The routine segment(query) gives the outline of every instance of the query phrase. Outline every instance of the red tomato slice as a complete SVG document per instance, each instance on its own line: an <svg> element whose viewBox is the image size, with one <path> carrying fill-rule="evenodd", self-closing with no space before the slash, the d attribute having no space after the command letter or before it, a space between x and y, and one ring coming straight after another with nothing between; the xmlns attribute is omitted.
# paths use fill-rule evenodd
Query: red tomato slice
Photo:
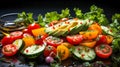
<svg viewBox="0 0 120 67"><path fill-rule="evenodd" d="M59 38L51 36L48 36L45 40L49 46L50 45L56 47L62 43L63 43L63 40Z"/></svg>
<svg viewBox="0 0 120 67"><path fill-rule="evenodd" d="M2 40L1 41L2 46L4 46L8 44L12 44L13 40L14 41L12 37L10 36L4 36Z"/></svg>
<svg viewBox="0 0 120 67"><path fill-rule="evenodd" d="M105 35L100 35L97 37L97 41L96 45L105 44L107 43L107 39Z"/></svg>
<svg viewBox="0 0 120 67"><path fill-rule="evenodd" d="M33 24L28 25L28 31L31 35L32 34L32 30L35 29L40 28L40 25L36 23L31 23Z"/></svg>
<svg viewBox="0 0 120 67"><path fill-rule="evenodd" d="M74 45L77 45L82 42L83 38L83 36L81 35L76 34L78 35L67 36L66 38L68 42Z"/></svg>
<svg viewBox="0 0 120 67"><path fill-rule="evenodd" d="M48 45L48 47L47 45L44 51L44 55L45 57L50 56L54 58L57 54L57 49L53 46Z"/></svg>
<svg viewBox="0 0 120 67"><path fill-rule="evenodd" d="M35 44L40 45L44 44L43 43L43 39L40 38L35 40Z"/></svg>
<svg viewBox="0 0 120 67"><path fill-rule="evenodd" d="M23 32L21 31L14 31L16 32L11 32L10 35L14 40L23 38Z"/></svg>
<svg viewBox="0 0 120 67"><path fill-rule="evenodd" d="M3 46L2 51L2 53L6 56L12 56L16 54L18 50L17 46L16 46L12 44L10 44Z"/></svg>
<svg viewBox="0 0 120 67"><path fill-rule="evenodd" d="M112 48L108 45L104 44L100 44L102 45L99 45L95 47L95 51L98 57L103 58L109 58L109 57L112 53Z"/></svg>

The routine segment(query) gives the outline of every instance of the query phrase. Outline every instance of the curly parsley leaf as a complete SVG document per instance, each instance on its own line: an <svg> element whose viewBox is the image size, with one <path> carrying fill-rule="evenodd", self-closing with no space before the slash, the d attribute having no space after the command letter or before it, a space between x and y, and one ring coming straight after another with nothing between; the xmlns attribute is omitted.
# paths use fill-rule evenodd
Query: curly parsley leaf
<svg viewBox="0 0 120 67"><path fill-rule="evenodd" d="M103 9L100 8L94 5L93 4L90 8L90 12L86 12L84 15L84 19L88 19L93 20L97 22L101 25L105 25L105 26L109 24L107 23L109 23L107 18L105 14L104 13Z"/></svg>
<svg viewBox="0 0 120 67"><path fill-rule="evenodd" d="M74 10L76 17L82 19L83 17L82 9L81 11L79 8L75 8L72 10Z"/></svg>
<svg viewBox="0 0 120 67"><path fill-rule="evenodd" d="M67 8L62 10L60 15L60 19L63 18L68 18L70 15L70 10Z"/></svg>
<svg viewBox="0 0 120 67"><path fill-rule="evenodd" d="M57 11L52 11L54 12L47 12L45 15L45 20L48 24L49 23L54 20L59 20L59 13L58 15Z"/></svg>

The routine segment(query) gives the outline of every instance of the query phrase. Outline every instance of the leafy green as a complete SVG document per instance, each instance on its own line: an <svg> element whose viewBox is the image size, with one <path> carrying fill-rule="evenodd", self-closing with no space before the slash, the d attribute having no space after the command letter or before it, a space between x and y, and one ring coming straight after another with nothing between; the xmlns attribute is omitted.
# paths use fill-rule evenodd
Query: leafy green
<svg viewBox="0 0 120 67"><path fill-rule="evenodd" d="M94 5L93 4L90 8L90 11L85 13L81 13L83 12L78 8L74 8L74 11L77 18L82 19L89 19L97 22L101 25L108 25L109 22L105 14L104 13L103 9L100 8Z"/></svg>
<svg viewBox="0 0 120 67"><path fill-rule="evenodd" d="M116 51L114 52L119 51L120 53L120 38L117 38L112 41L112 45L113 51Z"/></svg>
<svg viewBox="0 0 120 67"><path fill-rule="evenodd" d="M43 20L43 17L40 13L38 16L38 23L42 26L44 27L46 24Z"/></svg>
<svg viewBox="0 0 120 67"><path fill-rule="evenodd" d="M93 4L90 8L90 12L86 12L84 15L84 19L88 19L93 20L97 22L101 25L108 25L108 20L105 14L102 13L104 13L103 9L100 8L94 5Z"/></svg>
<svg viewBox="0 0 120 67"><path fill-rule="evenodd" d="M45 20L48 24L49 23L54 20L59 20L59 13L58 15L57 11L52 11L54 12L47 12L45 15Z"/></svg>
<svg viewBox="0 0 120 67"><path fill-rule="evenodd" d="M112 21L113 23L116 19L120 24L120 14L116 13L116 14L112 16Z"/></svg>
<svg viewBox="0 0 120 67"><path fill-rule="evenodd" d="M67 7L66 9L61 10L61 14L57 13L57 11L47 12L45 15L45 22L50 23L51 21L58 20L62 18L66 18L70 16L70 11Z"/></svg>
<svg viewBox="0 0 120 67"><path fill-rule="evenodd" d="M82 10L81 10L78 8L74 8L73 10L75 11L76 17L82 19L83 17L83 15Z"/></svg>
<svg viewBox="0 0 120 67"><path fill-rule="evenodd" d="M29 13L21 12L23 13L19 13L18 16L18 17L14 22L19 24L20 23L25 23L23 24L27 26L27 25L34 22L33 15L33 13Z"/></svg>
<svg viewBox="0 0 120 67"><path fill-rule="evenodd" d="M117 33L120 33L120 14L114 14L112 17L112 22L114 22L110 24L110 27L112 27L113 31Z"/></svg>
<svg viewBox="0 0 120 67"><path fill-rule="evenodd" d="M70 10L67 8L62 10L60 16L60 20L62 18L66 18L70 16Z"/></svg>

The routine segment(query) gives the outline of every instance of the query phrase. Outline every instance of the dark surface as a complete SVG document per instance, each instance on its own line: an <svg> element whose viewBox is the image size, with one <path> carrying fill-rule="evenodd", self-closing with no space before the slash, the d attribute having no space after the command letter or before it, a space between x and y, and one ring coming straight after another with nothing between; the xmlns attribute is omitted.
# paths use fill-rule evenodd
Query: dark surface
<svg viewBox="0 0 120 67"><path fill-rule="evenodd" d="M31 0L2 0L0 6L0 15L6 14L9 13L16 13L24 11L26 12L30 12L34 13L34 17L36 18L38 14L43 14L43 15L47 12L54 11L58 11L59 13L62 9L69 8L71 11L72 16L73 15L72 11L74 10L72 10L74 7L78 7L78 8L82 9L83 12L89 11L89 7L94 4L99 7L103 8L106 15L106 16L110 19L112 15L116 13L120 13L120 9L119 4L120 2L116 0L110 1L109 2L106 0L94 0L96 1L92 0L88 1L89 0L79 0L81 1L73 0L69 0L61 1L63 0L53 1L48 0L41 1L41 0L39 1L35 0L29 1ZM40 61L39 62L40 66L36 66L38 67L42 67L44 66L48 67L49 66L45 66L47 65L42 63L45 61L42 60ZM7 67L10 66L5 64L7 63L5 63L0 62L0 67ZM20 65L17 64L14 66L19 67L28 67L28 65L25 65L24 63ZM68 60L69 61L65 61L67 64L67 62L72 63L72 62Z"/></svg>

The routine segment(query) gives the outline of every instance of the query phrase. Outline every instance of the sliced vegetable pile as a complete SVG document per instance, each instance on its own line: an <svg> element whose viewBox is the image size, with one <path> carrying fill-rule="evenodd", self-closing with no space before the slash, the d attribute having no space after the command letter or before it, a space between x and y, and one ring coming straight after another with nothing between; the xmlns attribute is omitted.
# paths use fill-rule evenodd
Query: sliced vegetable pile
<svg viewBox="0 0 120 67"><path fill-rule="evenodd" d="M26 28L20 31L16 31L10 32L10 34L6 36L4 36L1 40L2 48L2 52L4 55L5 56L13 56L19 53L21 53L24 57L32 59L35 58L39 57L41 54L45 59L46 63L52 63L59 62L59 63L71 57L73 57L79 61L84 61L82 62L90 61L94 61L96 58L107 59L112 57L114 63L116 62L120 63L120 57L116 55L116 56L113 57L113 56L116 52L120 52L120 44L119 46L120 38L120 31L119 33L120 27L120 14L117 14L113 15L112 19L112 23L109 23L103 11L103 9L96 7L98 6L92 5L90 8L90 12L82 13L81 9L75 8L74 9L76 16L77 17L71 17L69 9L67 7L66 9L61 11L61 14L60 14L55 11L46 13L44 19L42 15L40 15L39 14L38 19L36 22L32 17L32 13L27 13L23 12L19 14L18 13L18 17L15 21L16 24L22 23L25 24ZM58 60L55 59L57 58Z"/></svg>

